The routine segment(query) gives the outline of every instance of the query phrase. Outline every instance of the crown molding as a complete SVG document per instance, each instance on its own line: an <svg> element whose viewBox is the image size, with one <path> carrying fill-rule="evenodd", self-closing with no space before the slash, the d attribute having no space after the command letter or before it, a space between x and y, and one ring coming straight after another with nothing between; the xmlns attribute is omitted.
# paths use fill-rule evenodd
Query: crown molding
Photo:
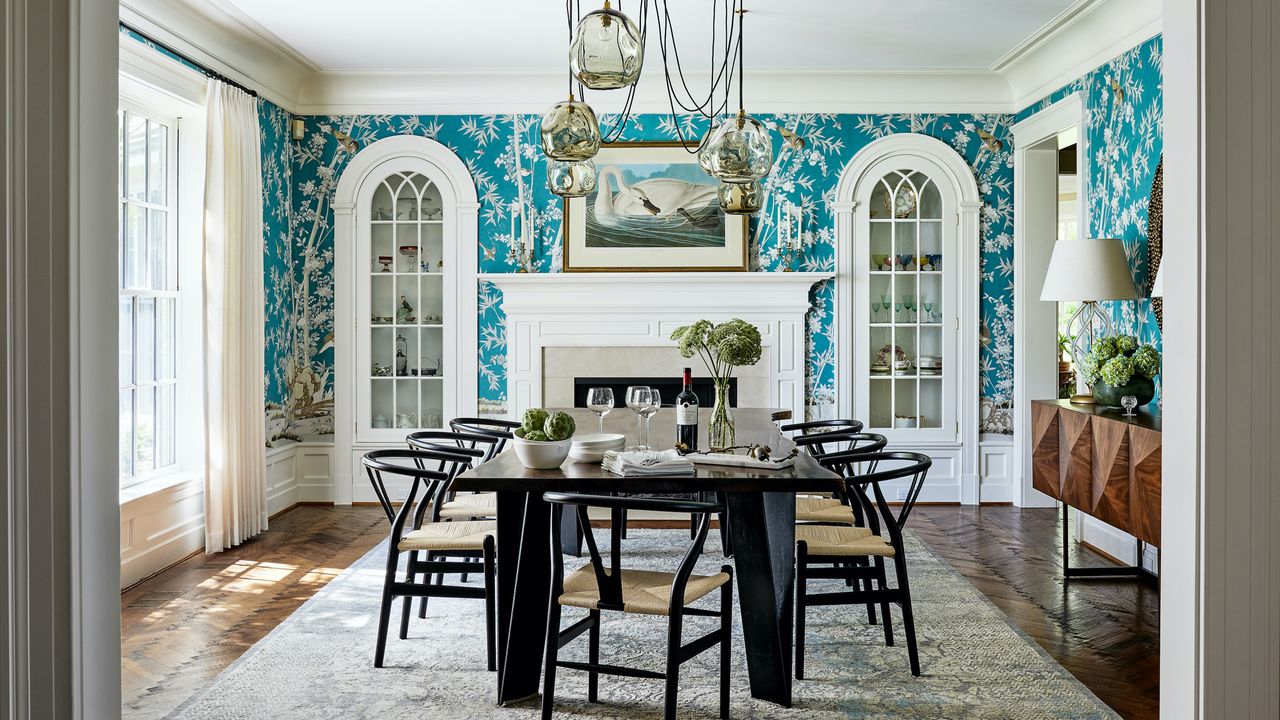
<svg viewBox="0 0 1280 720"><path fill-rule="evenodd" d="M120 0L120 20L136 28L143 33L170 46L200 63L258 92L265 99L290 111L296 109L298 93L307 78L315 72L314 65L301 60L297 52L281 50L285 46L268 33L264 34L238 12L216 0Z"/></svg>
<svg viewBox="0 0 1280 720"><path fill-rule="evenodd" d="M341 71L319 69L314 62L225 0L121 0L121 19L259 92L262 96L296 114L436 114L539 113L565 92L563 71L534 69ZM896 113L1015 113L1161 32L1161 0L1078 0L987 68L886 70L760 69L746 71L752 112ZM638 112L671 112L662 82L650 71L638 87L633 109ZM592 92L587 99L600 114L620 112L626 94L614 92ZM688 75L692 86L705 86L708 82L696 72Z"/></svg>
<svg viewBox="0 0 1280 720"><path fill-rule="evenodd" d="M756 112L899 113L1010 112L1008 82L990 70L944 70L834 71L833 70L748 70L749 110ZM566 92L563 71L503 71L453 71L323 72L313 75L301 90L298 106L299 114L398 114L540 113ZM671 112L661 78L647 81L642 77L633 106L634 112ZM619 112L627 94L623 92L588 92L587 99L599 115ZM692 87L707 86L697 73L686 73Z"/></svg>
<svg viewBox="0 0 1280 720"><path fill-rule="evenodd" d="M1006 79L1012 91L1011 104L1016 112L1028 107L1162 31L1162 0L1079 0L1032 36L997 60L990 68Z"/></svg>

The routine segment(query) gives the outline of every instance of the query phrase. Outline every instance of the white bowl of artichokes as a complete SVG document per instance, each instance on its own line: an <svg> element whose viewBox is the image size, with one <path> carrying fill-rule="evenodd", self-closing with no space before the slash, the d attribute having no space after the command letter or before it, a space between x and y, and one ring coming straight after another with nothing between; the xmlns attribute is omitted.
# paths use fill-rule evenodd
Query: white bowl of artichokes
<svg viewBox="0 0 1280 720"><path fill-rule="evenodd" d="M576 430L575 422L571 416L561 411L550 412L541 408L532 408L525 411L521 419L522 425L513 431L514 439L514 448L517 456L525 467L531 469L554 469L560 467L566 459L572 446L572 438Z"/></svg>

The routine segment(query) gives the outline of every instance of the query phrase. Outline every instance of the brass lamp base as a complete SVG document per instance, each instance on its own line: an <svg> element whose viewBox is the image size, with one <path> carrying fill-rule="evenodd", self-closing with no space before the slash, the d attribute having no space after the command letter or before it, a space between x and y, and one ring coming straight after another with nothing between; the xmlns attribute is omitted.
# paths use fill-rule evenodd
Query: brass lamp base
<svg viewBox="0 0 1280 720"><path fill-rule="evenodd" d="M1096 401L1091 393L1082 393L1073 395L1070 399L1070 403L1074 404L1091 405L1096 404Z"/></svg>

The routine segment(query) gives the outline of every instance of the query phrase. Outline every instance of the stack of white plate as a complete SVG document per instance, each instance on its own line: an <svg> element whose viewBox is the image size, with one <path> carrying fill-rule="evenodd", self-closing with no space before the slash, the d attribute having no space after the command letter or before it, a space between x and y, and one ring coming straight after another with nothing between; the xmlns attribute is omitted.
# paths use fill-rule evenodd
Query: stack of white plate
<svg viewBox="0 0 1280 720"><path fill-rule="evenodd" d="M575 436L569 455L573 461L585 463L600 463L607 451L624 449L626 440L625 435L605 433Z"/></svg>

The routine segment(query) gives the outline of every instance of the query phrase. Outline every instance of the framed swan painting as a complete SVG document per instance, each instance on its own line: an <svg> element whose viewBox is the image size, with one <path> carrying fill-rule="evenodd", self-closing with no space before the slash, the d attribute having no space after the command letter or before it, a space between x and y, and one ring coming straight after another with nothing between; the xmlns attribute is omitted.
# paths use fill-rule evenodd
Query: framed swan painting
<svg viewBox="0 0 1280 720"><path fill-rule="evenodd" d="M633 142L605 144L595 158L597 181L596 190L584 197L564 200L565 239L562 256L564 271L746 271L750 216L729 216L720 210L717 199L718 182L703 172L695 156L673 142Z"/></svg>

